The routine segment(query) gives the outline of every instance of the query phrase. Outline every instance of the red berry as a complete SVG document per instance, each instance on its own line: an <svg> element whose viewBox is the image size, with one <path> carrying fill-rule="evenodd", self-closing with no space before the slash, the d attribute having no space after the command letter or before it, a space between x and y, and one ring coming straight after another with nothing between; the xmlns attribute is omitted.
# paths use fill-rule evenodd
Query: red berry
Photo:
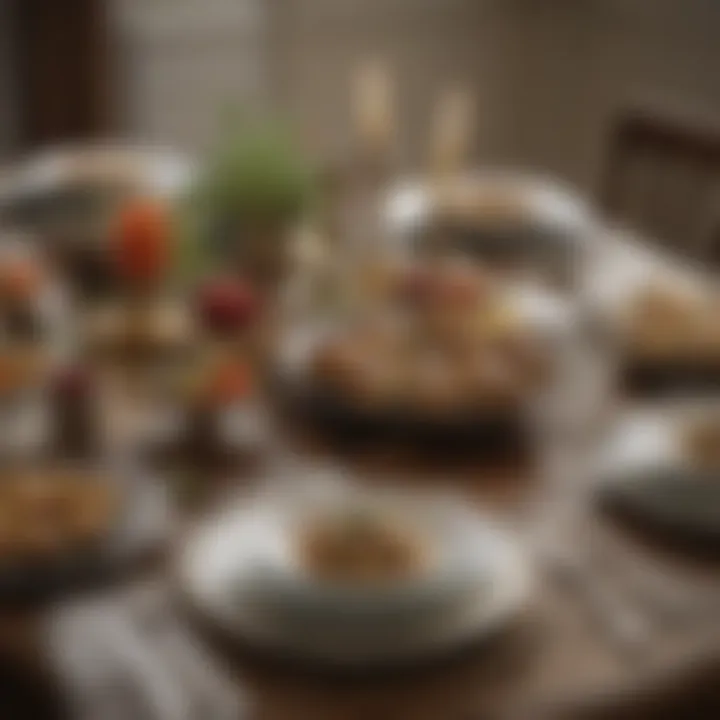
<svg viewBox="0 0 720 720"><path fill-rule="evenodd" d="M82 367L70 367L62 370L56 375L54 382L55 391L59 396L71 398L77 398L85 396L90 393L93 386L93 379L88 370Z"/></svg>
<svg viewBox="0 0 720 720"><path fill-rule="evenodd" d="M233 333L247 328L257 317L259 310L259 302L256 294L249 284L238 280L228 279L218 279L210 282L201 289L199 294L198 305L201 321L211 331L221 333Z"/></svg>

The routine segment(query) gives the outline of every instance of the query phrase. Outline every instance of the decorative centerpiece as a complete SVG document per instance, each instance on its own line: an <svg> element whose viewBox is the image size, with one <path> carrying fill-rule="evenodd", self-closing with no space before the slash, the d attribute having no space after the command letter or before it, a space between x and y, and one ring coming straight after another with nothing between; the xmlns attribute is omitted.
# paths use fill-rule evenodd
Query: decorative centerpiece
<svg viewBox="0 0 720 720"><path fill-rule="evenodd" d="M231 466L256 454L257 375L254 351L256 347L254 334L259 328L260 304L257 296L249 284L230 277L218 277L207 280L197 291L194 307L200 337L195 357L181 370L180 379L171 403L179 420L178 431L169 439L168 454L171 459L180 456L182 466L202 469Z"/></svg>
<svg viewBox="0 0 720 720"><path fill-rule="evenodd" d="M89 340L94 349L104 356L131 367L146 367L175 356L188 347L192 338L191 325L181 303L169 301L163 294L164 282L169 273L174 247L174 230L168 208L152 200L141 199L125 205L120 215L109 251L120 283L121 295L114 303L93 317L89 332Z"/></svg>
<svg viewBox="0 0 720 720"><path fill-rule="evenodd" d="M523 310L512 289L505 287L494 275L467 261L448 259L431 265L419 263L396 269L385 280L377 302L352 320L324 330L283 354L282 375L303 409L333 432L341 432L353 438L369 438L438 447L450 444L509 451L527 445L529 410L551 383L553 362L539 330Z"/></svg>
<svg viewBox="0 0 720 720"><path fill-rule="evenodd" d="M259 287L273 291L288 275L290 234L307 209L313 193L313 178L311 170L284 131L268 123L245 123L240 124L224 139L202 175L189 200L189 227L187 270L197 272L198 267L233 265L241 276L248 277Z"/></svg>

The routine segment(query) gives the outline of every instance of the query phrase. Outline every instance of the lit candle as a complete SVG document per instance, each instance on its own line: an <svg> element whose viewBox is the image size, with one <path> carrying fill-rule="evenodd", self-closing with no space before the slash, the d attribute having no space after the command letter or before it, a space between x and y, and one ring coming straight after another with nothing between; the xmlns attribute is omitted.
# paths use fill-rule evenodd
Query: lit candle
<svg viewBox="0 0 720 720"><path fill-rule="evenodd" d="M395 127L392 83L386 67L381 61L365 61L358 69L355 86L355 119L357 136L362 151L372 157L381 157L387 153L391 145Z"/></svg>
<svg viewBox="0 0 720 720"><path fill-rule="evenodd" d="M436 109L434 117L431 139L430 156L431 174L438 179L446 178L461 171L467 160L471 143L471 135L473 124L473 104L466 90L462 88L451 88L444 93Z"/></svg>

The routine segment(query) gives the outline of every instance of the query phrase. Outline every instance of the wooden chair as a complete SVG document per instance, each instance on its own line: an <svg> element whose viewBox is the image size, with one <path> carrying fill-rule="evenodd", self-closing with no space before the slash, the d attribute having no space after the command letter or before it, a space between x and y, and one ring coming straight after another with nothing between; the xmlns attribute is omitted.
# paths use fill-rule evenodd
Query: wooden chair
<svg viewBox="0 0 720 720"><path fill-rule="evenodd" d="M714 269L720 269L720 218L709 233L707 242L704 248L704 256L712 266ZM720 200L718 200L718 204L720 204Z"/></svg>
<svg viewBox="0 0 720 720"><path fill-rule="evenodd" d="M720 265L720 247L712 248L710 224L720 216L720 125L714 128L647 111L633 111L622 116L614 129L601 190L604 209L611 216L628 224L672 249L699 259L710 260L712 254Z"/></svg>

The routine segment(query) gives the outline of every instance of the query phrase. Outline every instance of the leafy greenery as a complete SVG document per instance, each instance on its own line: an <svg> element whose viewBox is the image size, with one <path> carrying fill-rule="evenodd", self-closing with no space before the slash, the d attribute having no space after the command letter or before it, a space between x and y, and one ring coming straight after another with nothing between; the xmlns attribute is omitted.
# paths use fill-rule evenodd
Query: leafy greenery
<svg viewBox="0 0 720 720"><path fill-rule="evenodd" d="M276 123L234 119L229 122L229 131L221 134L220 141L186 200L181 219L181 230L183 246L182 272L196 275L204 271L222 256L230 243L236 243L243 233L265 228L283 228L303 214L313 202L314 180L312 168L294 144L288 131ZM269 239L278 236L268 232Z"/></svg>
<svg viewBox="0 0 720 720"><path fill-rule="evenodd" d="M308 166L285 132L271 124L253 125L243 124L222 144L212 160L199 188L199 200L211 211L223 216L229 216L242 222L283 222L295 218L305 209L311 196L312 180Z"/></svg>

